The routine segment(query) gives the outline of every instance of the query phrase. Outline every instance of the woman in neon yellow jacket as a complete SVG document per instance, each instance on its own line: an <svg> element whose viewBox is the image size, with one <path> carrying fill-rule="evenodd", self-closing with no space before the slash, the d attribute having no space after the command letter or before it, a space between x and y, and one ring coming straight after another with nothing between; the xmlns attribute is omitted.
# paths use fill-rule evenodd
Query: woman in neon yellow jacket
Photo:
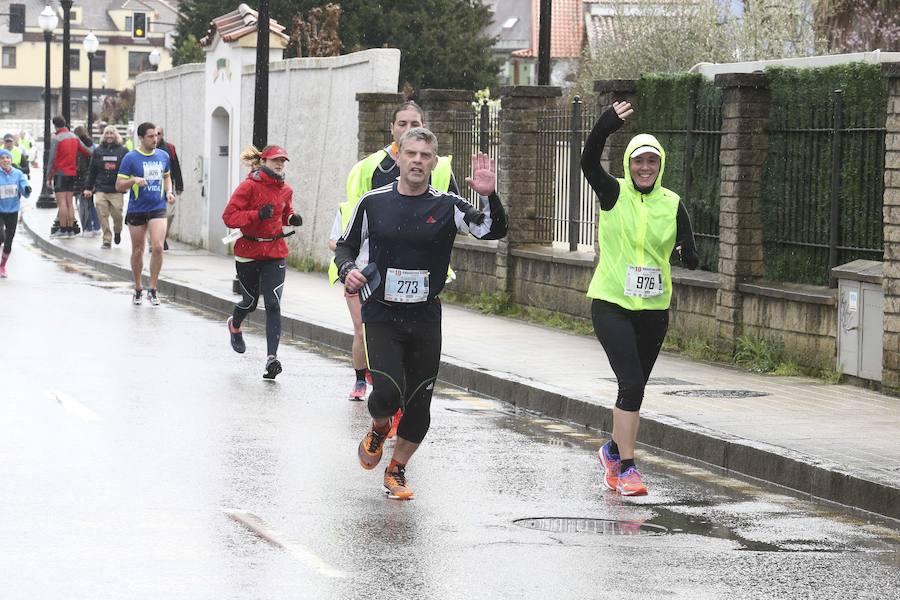
<svg viewBox="0 0 900 600"><path fill-rule="evenodd" d="M581 160L582 170L599 199L601 210L598 216L599 260L587 293L592 300L592 319L595 332L607 355L618 382L618 394L613 413L613 438L599 449L598 454L603 467L605 486L623 495L644 495L648 491L634 462L634 450L639 424L639 413L645 387L666 335L672 288L670 258L674 248L685 265L692 269L697 268L698 260L688 213L678 195L662 186L666 155L658 140L648 133L635 136L628 145L623 158L624 178L617 179L608 174L599 163L607 137L621 127L635 111L628 102L618 102L606 110L597 121L586 142Z"/></svg>

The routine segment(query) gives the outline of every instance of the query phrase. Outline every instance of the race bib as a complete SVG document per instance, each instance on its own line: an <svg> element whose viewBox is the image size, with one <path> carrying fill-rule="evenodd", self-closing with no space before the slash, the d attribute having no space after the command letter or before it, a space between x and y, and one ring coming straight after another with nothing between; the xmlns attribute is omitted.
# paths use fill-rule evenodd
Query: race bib
<svg viewBox="0 0 900 600"><path fill-rule="evenodd" d="M391 302L406 303L415 303L427 301L429 292L429 270L407 270L392 268L388 268L386 274L384 299Z"/></svg>
<svg viewBox="0 0 900 600"><path fill-rule="evenodd" d="M0 185L0 197L5 198L13 198L18 197L18 186L14 184L10 185Z"/></svg>
<svg viewBox="0 0 900 600"><path fill-rule="evenodd" d="M651 267L632 266L628 267L625 283L624 293L626 296L646 298L658 296L664 294L662 272L661 268Z"/></svg>
<svg viewBox="0 0 900 600"><path fill-rule="evenodd" d="M162 179L162 166L158 163L144 163L143 168L143 178L149 181L157 181Z"/></svg>

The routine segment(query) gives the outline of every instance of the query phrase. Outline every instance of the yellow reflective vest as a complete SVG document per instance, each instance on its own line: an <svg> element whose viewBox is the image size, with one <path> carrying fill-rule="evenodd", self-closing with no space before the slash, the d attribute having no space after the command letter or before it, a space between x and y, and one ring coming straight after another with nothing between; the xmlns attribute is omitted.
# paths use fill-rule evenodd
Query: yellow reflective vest
<svg viewBox="0 0 900 600"><path fill-rule="evenodd" d="M346 229L357 205L362 196L372 189L372 178L377 168L388 155L386 150L382 149L368 156L354 165L348 176L346 184L346 200L340 204L342 231ZM452 156L438 157L438 163L431 175L431 185L436 189L443 192L448 192L452 177ZM332 285L338 280L338 269L333 260L329 266L329 280ZM452 270L447 272L452 275Z"/></svg>
<svg viewBox="0 0 900 600"><path fill-rule="evenodd" d="M623 158L625 176L619 180L619 197L610 211L600 211L598 217L599 260L587 292L588 297L613 303L629 310L666 310L670 305L672 290L670 259L676 240L677 230L677 213L680 201L679 195L661 186L665 163L665 152L656 138L648 134L641 134L634 137L628 145ZM636 189L630 175L630 155L640 146L652 146L660 152L660 171L651 191L644 195ZM629 286L629 274L633 277L649 269L659 269L663 294L646 297L635 295L634 284Z"/></svg>

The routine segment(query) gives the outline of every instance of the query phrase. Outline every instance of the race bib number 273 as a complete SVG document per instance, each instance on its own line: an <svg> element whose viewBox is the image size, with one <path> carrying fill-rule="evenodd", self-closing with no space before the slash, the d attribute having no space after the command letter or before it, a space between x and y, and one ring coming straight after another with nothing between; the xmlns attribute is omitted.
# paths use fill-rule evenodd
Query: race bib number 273
<svg viewBox="0 0 900 600"><path fill-rule="evenodd" d="M384 299L389 302L410 303L424 302L428 299L429 289L429 270L408 270L393 268L388 268L386 272Z"/></svg>

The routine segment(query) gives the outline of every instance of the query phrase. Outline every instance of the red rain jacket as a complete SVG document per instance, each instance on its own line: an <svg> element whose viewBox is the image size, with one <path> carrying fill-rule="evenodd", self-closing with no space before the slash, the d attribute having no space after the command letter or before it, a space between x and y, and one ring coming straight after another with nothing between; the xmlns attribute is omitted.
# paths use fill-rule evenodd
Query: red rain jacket
<svg viewBox="0 0 900 600"><path fill-rule="evenodd" d="M251 172L233 193L223 213L223 221L230 229L239 228L244 235L259 238L273 238L282 233L282 227L288 225L288 220L294 213L292 205L293 189L283 181L272 176L265 170L259 169ZM285 239L281 238L268 242L260 242L241 237L235 243L234 256L256 260L264 260L286 258L289 252ZM266 204L272 204L274 208L273 216L263 221L259 219L259 209Z"/></svg>

